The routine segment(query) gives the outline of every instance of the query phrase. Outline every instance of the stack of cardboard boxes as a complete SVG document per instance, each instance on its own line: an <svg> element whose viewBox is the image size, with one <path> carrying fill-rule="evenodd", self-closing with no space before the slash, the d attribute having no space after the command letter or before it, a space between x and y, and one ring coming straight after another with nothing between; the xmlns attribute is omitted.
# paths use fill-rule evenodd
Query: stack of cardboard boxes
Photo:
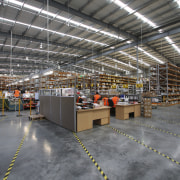
<svg viewBox="0 0 180 180"><path fill-rule="evenodd" d="M152 107L151 98L144 98L144 117L151 118L152 116Z"/></svg>

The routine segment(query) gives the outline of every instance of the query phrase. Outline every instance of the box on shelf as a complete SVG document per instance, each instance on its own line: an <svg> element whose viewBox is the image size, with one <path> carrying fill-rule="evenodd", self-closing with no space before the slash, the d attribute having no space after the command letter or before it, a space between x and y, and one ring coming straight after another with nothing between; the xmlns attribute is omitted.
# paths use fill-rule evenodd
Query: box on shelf
<svg viewBox="0 0 180 180"><path fill-rule="evenodd" d="M152 110L152 106L150 105L146 105L145 103L144 108L146 110Z"/></svg>
<svg viewBox="0 0 180 180"><path fill-rule="evenodd" d="M152 116L152 114L150 113L144 113L144 117L149 118L153 117Z"/></svg>

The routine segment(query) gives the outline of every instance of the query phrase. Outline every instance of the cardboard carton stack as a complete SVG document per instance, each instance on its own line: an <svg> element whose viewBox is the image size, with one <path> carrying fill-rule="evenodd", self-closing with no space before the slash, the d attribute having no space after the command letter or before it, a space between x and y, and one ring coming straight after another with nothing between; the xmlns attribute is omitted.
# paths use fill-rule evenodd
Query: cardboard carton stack
<svg viewBox="0 0 180 180"><path fill-rule="evenodd" d="M152 116L152 109L151 98L144 98L144 117L146 117L149 118L147 117L151 118Z"/></svg>

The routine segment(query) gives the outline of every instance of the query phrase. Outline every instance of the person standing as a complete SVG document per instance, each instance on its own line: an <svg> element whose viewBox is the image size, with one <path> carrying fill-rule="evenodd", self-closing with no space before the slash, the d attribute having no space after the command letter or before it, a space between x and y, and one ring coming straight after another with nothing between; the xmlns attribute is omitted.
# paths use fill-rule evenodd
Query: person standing
<svg viewBox="0 0 180 180"><path fill-rule="evenodd" d="M104 103L104 106L109 106L109 99L106 97L105 97L102 99Z"/></svg>
<svg viewBox="0 0 180 180"><path fill-rule="evenodd" d="M115 108L118 101L119 101L119 97L116 95L112 98L113 104L113 108Z"/></svg>
<svg viewBox="0 0 180 180"><path fill-rule="evenodd" d="M93 98L94 103L97 103L98 100L101 100L101 94L100 96L98 92L97 91Z"/></svg>
<svg viewBox="0 0 180 180"><path fill-rule="evenodd" d="M19 88L18 90L17 88L14 92L14 97L18 98L20 94Z"/></svg>

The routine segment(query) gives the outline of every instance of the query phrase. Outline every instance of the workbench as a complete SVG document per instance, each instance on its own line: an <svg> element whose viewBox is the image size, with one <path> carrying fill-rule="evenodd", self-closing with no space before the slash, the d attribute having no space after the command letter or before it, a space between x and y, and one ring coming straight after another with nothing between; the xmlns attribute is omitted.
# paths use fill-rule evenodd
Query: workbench
<svg viewBox="0 0 180 180"><path fill-rule="evenodd" d="M141 104L139 103L140 104L136 104L120 105L116 105L116 114L115 112L116 116L116 119L124 120L129 119L129 113L134 113L134 117L138 117L141 116Z"/></svg>
<svg viewBox="0 0 180 180"><path fill-rule="evenodd" d="M96 120L96 124L101 125L109 124L110 122L110 107L106 106L102 106L104 107L93 108L95 109L90 109L82 110L84 109L77 110L77 132L82 131L93 128L93 121Z"/></svg>

